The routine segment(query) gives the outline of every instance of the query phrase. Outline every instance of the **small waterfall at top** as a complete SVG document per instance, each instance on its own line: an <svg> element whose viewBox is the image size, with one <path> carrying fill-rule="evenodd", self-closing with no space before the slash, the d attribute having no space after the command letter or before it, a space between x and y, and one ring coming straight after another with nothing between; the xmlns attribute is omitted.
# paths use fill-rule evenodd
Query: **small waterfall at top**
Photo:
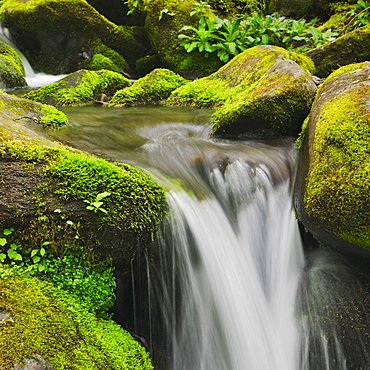
<svg viewBox="0 0 370 370"><path fill-rule="evenodd" d="M51 75L43 73L35 73L29 62L20 50L16 46L13 42L10 33L8 29L4 27L0 23L0 41L12 47L18 54L22 62L25 73L25 78L27 83L30 88L37 88L54 82L66 76L67 75Z"/></svg>

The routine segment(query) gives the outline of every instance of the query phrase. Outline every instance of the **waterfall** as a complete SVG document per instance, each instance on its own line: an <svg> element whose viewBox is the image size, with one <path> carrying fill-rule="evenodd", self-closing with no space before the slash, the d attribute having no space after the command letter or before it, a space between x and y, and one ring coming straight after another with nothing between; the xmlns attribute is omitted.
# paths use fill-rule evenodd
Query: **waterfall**
<svg viewBox="0 0 370 370"><path fill-rule="evenodd" d="M213 142L213 148L202 148L202 144L194 145L183 132L167 133L145 147L155 164L183 185L177 187L173 185L167 196L171 214L165 224L158 248L162 254L156 267L163 285L154 284L163 312L163 317L171 350L170 368L174 370L223 370L266 369L296 370L298 366L299 333L295 318L295 305L298 287L304 265L304 258L299 234L291 203L291 172L294 172L294 149L291 143L279 149L262 144L238 145ZM215 151L216 146L223 152Z"/></svg>
<svg viewBox="0 0 370 370"><path fill-rule="evenodd" d="M160 312L151 322L160 322L159 334L168 359L164 369L184 370L346 370L348 355L356 363L356 358L362 357L359 363L368 363L367 345L359 340L365 327L349 328L337 318L353 311L349 306L365 311L366 304L359 295L356 277L335 254L327 252L309 252L305 257L296 219L292 210L292 184L295 172L296 152L293 142L267 143L250 141L241 144L207 139L207 129L193 125L174 126L170 128L153 127L144 134L150 140L143 148L158 177L170 189L168 193L169 215L158 238L154 266L151 266L151 296ZM343 347L344 329L350 333L351 348L345 353ZM358 346L359 352L353 351L353 342Z"/></svg>
<svg viewBox="0 0 370 370"><path fill-rule="evenodd" d="M35 73L32 67L27 59L22 52L18 49L13 41L10 33L8 29L4 27L0 23L0 41L12 47L16 51L20 58L22 63L25 74L25 79L27 83L30 88L38 88L45 85L55 82L66 76L65 74L59 75L54 75L46 74L41 72L39 73Z"/></svg>

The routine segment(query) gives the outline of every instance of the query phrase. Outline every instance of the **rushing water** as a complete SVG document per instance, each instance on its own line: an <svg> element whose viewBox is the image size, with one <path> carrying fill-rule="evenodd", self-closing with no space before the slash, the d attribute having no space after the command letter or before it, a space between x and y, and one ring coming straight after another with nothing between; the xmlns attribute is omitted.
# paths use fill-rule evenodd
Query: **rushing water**
<svg viewBox="0 0 370 370"><path fill-rule="evenodd" d="M144 303L149 319L141 324L141 335L145 336L151 349L156 348L158 369L185 370L326 370L369 369L368 339L369 317L365 308L368 303L365 298L364 287L353 270L332 253L315 250L304 254L296 220L292 211L292 192L296 162L296 151L292 139L273 142L248 141L241 143L212 139L208 136L210 111L178 108L145 108L113 109L86 107L64 109L71 122L69 128L54 133L53 137L76 147L116 161L123 161L144 167L168 188L169 216L157 238L157 246L144 271L147 275L149 301ZM134 295L134 308L140 305L141 300Z"/></svg>

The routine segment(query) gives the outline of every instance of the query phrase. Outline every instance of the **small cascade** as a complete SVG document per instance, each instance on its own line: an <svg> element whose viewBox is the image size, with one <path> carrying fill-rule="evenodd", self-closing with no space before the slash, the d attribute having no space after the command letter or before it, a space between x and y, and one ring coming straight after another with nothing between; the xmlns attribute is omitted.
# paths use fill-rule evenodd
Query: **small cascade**
<svg viewBox="0 0 370 370"><path fill-rule="evenodd" d="M66 76L65 74L57 75L53 75L42 73L35 73L33 69L28 61L24 55L16 46L13 42L11 35L8 29L4 27L0 24L0 41L12 47L16 51L20 58L25 72L25 78L27 83L30 88L35 89L40 87L57 81Z"/></svg>

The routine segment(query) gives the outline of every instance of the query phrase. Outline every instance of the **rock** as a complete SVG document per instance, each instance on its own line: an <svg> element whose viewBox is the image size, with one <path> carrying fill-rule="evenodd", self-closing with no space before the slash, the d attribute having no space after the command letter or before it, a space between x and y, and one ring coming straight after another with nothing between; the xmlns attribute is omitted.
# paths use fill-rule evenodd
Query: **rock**
<svg viewBox="0 0 370 370"><path fill-rule="evenodd" d="M147 47L136 39L136 27L118 26L109 21L84 0L67 0L63 1L49 0L24 1L20 0L7 0L2 2L0 9L3 25L8 28L17 46L25 55L35 70L53 74L64 74L73 72L82 68L87 59L91 58L96 54L101 54L112 61L120 71L128 73L132 70L126 70L127 64L134 67L136 60L147 54Z"/></svg>
<svg viewBox="0 0 370 370"><path fill-rule="evenodd" d="M295 193L295 206L299 218L308 230L324 245L349 256L360 256L368 259L370 255L370 166L369 158L370 148L370 107L368 99L370 91L370 61L343 67L332 73L320 87L308 119L305 124L299 144L301 147L300 162Z"/></svg>
<svg viewBox="0 0 370 370"><path fill-rule="evenodd" d="M162 62L168 68L188 79L207 76L215 71L223 65L214 53L207 58L204 53L200 53L196 51L189 53L180 45L182 41L178 36L180 29L186 25L198 27L199 14L189 16L194 7L194 0L188 0L176 1L170 0L164 0L163 2L151 1L139 1L138 9L145 14L145 25L154 53L159 55ZM207 15L213 16L212 11L208 11Z"/></svg>
<svg viewBox="0 0 370 370"><path fill-rule="evenodd" d="M329 5L330 1L326 0L268 0L268 9L269 13L278 12L283 15L289 17L297 18L302 17L307 17L322 16L324 12L326 7Z"/></svg>
<svg viewBox="0 0 370 370"><path fill-rule="evenodd" d="M122 274L130 270L130 262L135 254L147 247L152 240L157 225L165 215L166 204L164 189L142 170L122 163L111 163L103 159L67 147L47 139L44 130L35 131L36 123L31 117L38 117L36 108L43 105L31 101L0 94L0 181L1 185L0 200L0 225L3 229L12 227L16 229L7 242L21 244L25 248L37 249L45 241L50 242L53 247L62 248L66 245L75 245L77 238L102 257L111 258ZM109 213L95 212L86 208L86 202L93 203L99 193L110 192L110 197L104 199L104 207ZM17 105L22 105L22 110L18 110ZM73 226L65 221L71 220ZM56 208L61 212L55 213Z"/></svg>
<svg viewBox="0 0 370 370"><path fill-rule="evenodd" d="M213 116L213 129L215 133L225 137L242 138L293 135L298 134L302 123L308 114L317 87L307 71L313 68L311 61L301 56L278 47L268 46L257 46L241 53L212 75L192 82L174 91L169 99L169 104L180 105L188 105L200 107L213 107L218 109Z"/></svg>
<svg viewBox="0 0 370 370"><path fill-rule="evenodd" d="M342 66L354 63L366 61L370 60L370 25L366 26L348 33L330 42L324 44L317 48L311 50L306 53L313 61L316 67L315 74L320 77L327 77L332 72Z"/></svg>
<svg viewBox="0 0 370 370"><path fill-rule="evenodd" d="M100 95L105 94L110 99L116 91L131 85L130 81L119 73L106 70L94 71L82 70L69 74L69 75L58 81L29 92L24 95L24 98L43 103L58 106L75 105L92 104Z"/></svg>
<svg viewBox="0 0 370 370"><path fill-rule="evenodd" d="M23 365L21 365L18 361L16 364L12 369L13 370L54 370L54 367L47 361L41 356L37 354L35 354L34 358L30 359L26 359L22 361Z"/></svg>
<svg viewBox="0 0 370 370"><path fill-rule="evenodd" d="M51 128L61 127L66 124L68 120L64 113L52 106L38 103L6 94L4 93L0 93L0 121L2 125L2 138L6 137L5 124L9 122L10 124L9 129L10 129L9 133L12 138L17 134L17 122L22 122L27 123L28 127L32 123L40 124L46 127ZM14 128L14 132L10 134L12 126ZM29 132L25 135L32 135L34 134Z"/></svg>
<svg viewBox="0 0 370 370"><path fill-rule="evenodd" d="M25 75L22 63L18 55L14 49L2 42L0 42L0 89L9 89L17 87L23 87L28 86L24 77Z"/></svg>
<svg viewBox="0 0 370 370"><path fill-rule="evenodd" d="M2 324L6 321L11 319L11 315L8 311L3 308L0 307L0 324Z"/></svg>
<svg viewBox="0 0 370 370"><path fill-rule="evenodd" d="M130 106L154 104L158 104L166 100L174 90L189 82L175 73L167 69L155 69L147 75L133 83L133 85L125 88L116 92L111 101L109 106Z"/></svg>

